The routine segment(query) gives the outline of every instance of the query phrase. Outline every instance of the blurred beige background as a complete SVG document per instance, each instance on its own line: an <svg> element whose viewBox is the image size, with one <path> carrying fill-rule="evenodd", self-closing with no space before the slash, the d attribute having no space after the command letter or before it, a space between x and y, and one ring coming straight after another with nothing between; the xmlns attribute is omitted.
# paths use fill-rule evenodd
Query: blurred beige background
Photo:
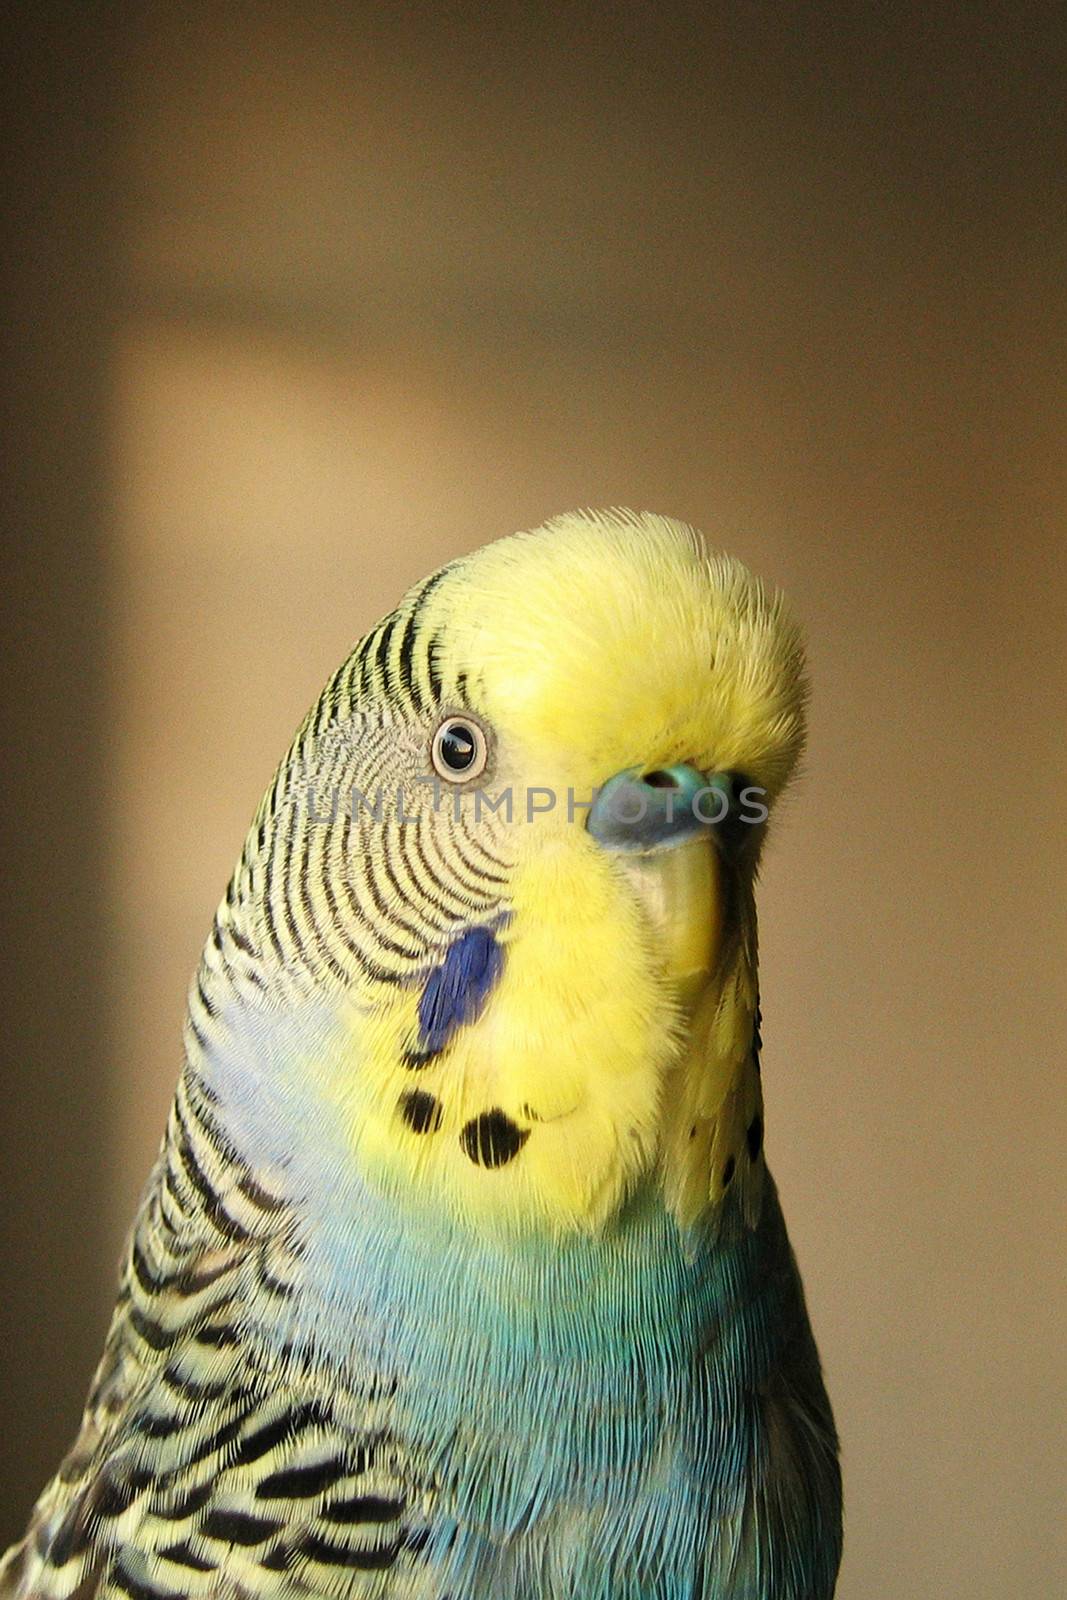
<svg viewBox="0 0 1067 1600"><path fill-rule="evenodd" d="M789 590L809 632L815 692L809 765L770 850L762 898L768 1141L805 1278L843 1439L848 1521L840 1600L1034 1600L1064 1592L1064 1034L1067 552L1064 58L1055 7L721 6L561 14L504 6L482 16L304 4L41 7L9 37L11 241L5 252L12 524L1 585L7 648L3 1197L1 1536L14 1536L74 1425L106 1319L117 1251L161 1130L176 1071L185 986L253 808L298 718L349 644L420 574L457 552L575 505L622 503L683 516Z"/></svg>

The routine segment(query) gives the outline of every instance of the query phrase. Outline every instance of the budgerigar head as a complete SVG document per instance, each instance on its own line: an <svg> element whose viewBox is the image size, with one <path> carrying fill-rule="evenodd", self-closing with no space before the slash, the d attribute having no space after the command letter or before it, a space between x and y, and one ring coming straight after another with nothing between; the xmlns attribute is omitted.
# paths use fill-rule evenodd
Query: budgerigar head
<svg viewBox="0 0 1067 1600"><path fill-rule="evenodd" d="M341 666L302 728L259 814L228 899L228 919L259 963L252 1006L326 1009L337 1021L330 1047L301 1065L317 1115L342 1135L363 1180L483 1223L589 1229L604 1226L641 1182L661 1182L678 1219L689 1223L732 1191L754 1190L761 1149L753 882L766 820L794 767L803 739L804 675L799 637L779 603L736 561L708 554L690 529L661 517L617 512L566 516L458 560L415 587Z"/></svg>

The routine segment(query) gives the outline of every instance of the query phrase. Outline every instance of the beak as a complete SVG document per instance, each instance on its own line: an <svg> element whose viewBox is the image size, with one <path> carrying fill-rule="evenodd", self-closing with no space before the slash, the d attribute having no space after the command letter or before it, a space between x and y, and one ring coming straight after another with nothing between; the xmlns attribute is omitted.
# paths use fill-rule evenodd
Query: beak
<svg viewBox="0 0 1067 1600"><path fill-rule="evenodd" d="M687 840L711 833L719 787L690 765L679 765L647 772L634 768L619 773L600 789L586 822L589 831L605 849L627 852L649 853L671 848Z"/></svg>
<svg viewBox="0 0 1067 1600"><path fill-rule="evenodd" d="M676 984L682 1003L693 1003L709 981L718 961L723 922L723 888L721 855L714 826L716 783L689 765L646 772L633 768L618 774L601 789L587 819L587 830L598 843L617 858L618 865L634 886L657 933L668 977Z"/></svg>

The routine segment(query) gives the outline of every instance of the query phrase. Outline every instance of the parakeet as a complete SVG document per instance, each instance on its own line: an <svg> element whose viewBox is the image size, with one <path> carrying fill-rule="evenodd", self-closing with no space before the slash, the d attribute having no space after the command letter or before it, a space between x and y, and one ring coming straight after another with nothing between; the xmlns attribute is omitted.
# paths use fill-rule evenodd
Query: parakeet
<svg viewBox="0 0 1067 1600"><path fill-rule="evenodd" d="M801 639L778 596L679 522L616 510L565 516L456 560L415 586L337 669L299 730L258 810L192 981L177 1095L126 1251L117 1306L77 1439L0 1571L2 1600L215 1600L828 1600L842 1545L837 1440L799 1278L764 1155L754 884L767 824L803 746L806 685Z"/></svg>

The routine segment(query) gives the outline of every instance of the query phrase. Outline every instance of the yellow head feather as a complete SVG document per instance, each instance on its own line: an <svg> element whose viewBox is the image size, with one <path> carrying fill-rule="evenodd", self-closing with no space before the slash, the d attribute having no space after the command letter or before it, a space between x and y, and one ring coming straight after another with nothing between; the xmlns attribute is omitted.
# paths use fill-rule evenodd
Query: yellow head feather
<svg viewBox="0 0 1067 1600"><path fill-rule="evenodd" d="M383 703L408 803L426 824L419 852L425 868L480 849L500 880L496 933L504 953L501 974L480 1015L414 1075L405 1056L416 1030L420 987L361 978L342 993L347 1060L320 1064L322 1091L336 1106L366 1174L399 1193L415 1190L476 1220L586 1228L603 1225L641 1179L661 1177L671 1206L685 1223L718 1200L735 1174L750 1210L758 1200L759 1150L748 1150L761 1110L752 1041L757 992L752 850L718 910L722 931L710 980L696 997L683 993L633 876L584 827L592 792L621 771L689 763L701 772L742 771L773 805L794 768L803 741L805 689L800 638L779 602L735 560L707 554L693 530L662 517L618 512L570 515L486 547L411 593L396 616L417 618L424 681L437 697L427 717L403 716L387 695L390 673L411 644L378 634L377 666L367 640L352 659L364 664L331 686L329 704L340 727L370 699ZM475 793L461 793L466 832L462 839L448 816L449 794L431 821L412 780L429 775L428 742L443 711L467 709L488 732L490 764L476 786L497 808L470 824ZM461 1132L491 1107L522 1131L521 1157L490 1171L464 1154ZM377 894L404 896L413 851L390 864L381 828L363 836ZM414 1092L434 1106L432 1137L413 1129L396 1110ZM355 870L323 848L323 874ZM461 929L464 908L457 902L448 913Z"/></svg>

